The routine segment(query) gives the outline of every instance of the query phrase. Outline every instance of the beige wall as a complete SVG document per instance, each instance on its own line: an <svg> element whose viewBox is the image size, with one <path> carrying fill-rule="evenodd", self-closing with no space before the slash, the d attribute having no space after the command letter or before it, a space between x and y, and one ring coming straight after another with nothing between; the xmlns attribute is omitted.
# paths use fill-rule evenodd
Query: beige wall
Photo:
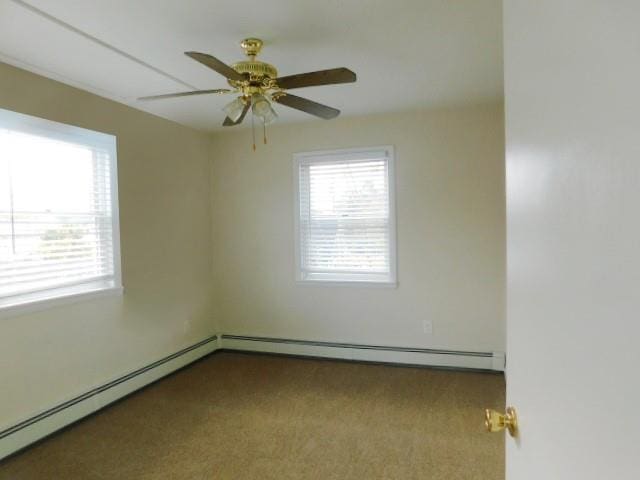
<svg viewBox="0 0 640 480"><path fill-rule="evenodd" d="M7 109L116 135L118 143L118 158L123 281L125 289L124 296L77 303L31 314L0 319L0 427L10 425L36 412L201 340L217 331L211 309L211 251L208 149L209 139L206 135L87 93L0 63L0 108Z"/></svg>
<svg viewBox="0 0 640 480"><path fill-rule="evenodd" d="M213 261L216 303L219 307L222 332L227 333L402 346L415 346L487 351L504 351L505 230L503 105L494 105L312 122L294 125L279 125L269 130L269 146L259 145L256 153L252 153L250 129L215 135L212 142ZM377 145L392 144L396 149L398 272L399 285L397 289L298 285L294 280L294 210L292 153L301 151ZM425 319L433 321L433 336L424 335L422 324Z"/></svg>
<svg viewBox="0 0 640 480"><path fill-rule="evenodd" d="M66 305L38 312L0 319L0 429L217 332L409 346L436 347L487 351L504 349L504 153L502 105L495 105L282 125L269 130L270 144L252 154L250 129L209 136L21 70L0 63L0 107L116 135L118 139L119 184L124 295ZM293 185L292 154L301 150L395 144L398 236L398 288L343 288L297 285L294 280ZM433 337L422 334L423 319L434 321Z"/></svg>

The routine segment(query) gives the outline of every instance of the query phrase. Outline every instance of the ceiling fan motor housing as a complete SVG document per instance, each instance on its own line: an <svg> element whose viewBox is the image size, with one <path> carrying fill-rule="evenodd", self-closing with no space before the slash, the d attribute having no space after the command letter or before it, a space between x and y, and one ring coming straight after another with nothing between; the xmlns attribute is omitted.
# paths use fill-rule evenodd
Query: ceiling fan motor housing
<svg viewBox="0 0 640 480"><path fill-rule="evenodd" d="M231 67L239 73L244 74L249 74L250 81L259 81L265 78L273 79L277 78L277 71L274 66L264 62L253 60L243 61L232 64Z"/></svg>
<svg viewBox="0 0 640 480"><path fill-rule="evenodd" d="M274 81L278 75L277 69L273 65L256 60L255 57L261 50L263 43L260 39L252 38L248 38L241 41L241 46L250 60L237 62L231 65L234 70L247 77L247 81L238 81L229 79L228 81L231 86L242 91L245 96L257 93L263 93L264 90L274 87Z"/></svg>

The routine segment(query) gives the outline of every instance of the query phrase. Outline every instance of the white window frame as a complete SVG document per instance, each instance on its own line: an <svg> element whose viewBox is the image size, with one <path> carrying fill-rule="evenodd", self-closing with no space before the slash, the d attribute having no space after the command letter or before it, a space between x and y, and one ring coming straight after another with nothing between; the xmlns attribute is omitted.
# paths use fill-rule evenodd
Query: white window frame
<svg viewBox="0 0 640 480"><path fill-rule="evenodd" d="M395 175L395 153L393 145L382 145L384 146L363 147L293 153L294 204L295 254L295 278L297 283L301 285L309 285L379 287L394 288L398 286L397 277L396 212ZM328 274L323 279L321 275L315 275L311 278L303 274L301 261L300 202L300 165L306 162L314 162L343 160L356 157L374 151L378 152L384 149L387 153L388 171L389 215L389 262L390 271L388 279L380 280L369 279L363 280L360 275L351 281L346 275L337 274Z"/></svg>
<svg viewBox="0 0 640 480"><path fill-rule="evenodd" d="M110 189L112 204L113 277L105 280L94 280L67 286L52 288L0 298L0 318L15 316L56 306L93 298L114 295L123 295L121 267L118 188L117 179L117 141L115 136L7 110L0 109L0 127L67 142L101 148L110 154Z"/></svg>

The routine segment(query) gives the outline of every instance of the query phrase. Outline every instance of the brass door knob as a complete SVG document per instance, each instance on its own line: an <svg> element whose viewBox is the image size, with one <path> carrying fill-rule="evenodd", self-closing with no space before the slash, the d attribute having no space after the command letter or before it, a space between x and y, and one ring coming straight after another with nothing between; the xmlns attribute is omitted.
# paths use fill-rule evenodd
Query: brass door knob
<svg viewBox="0 0 640 480"><path fill-rule="evenodd" d="M516 436L518 431L518 424L516 411L514 407L508 407L505 414L502 414L494 410L486 409L485 412L485 426L488 432L492 433L501 431L507 429L512 438Z"/></svg>

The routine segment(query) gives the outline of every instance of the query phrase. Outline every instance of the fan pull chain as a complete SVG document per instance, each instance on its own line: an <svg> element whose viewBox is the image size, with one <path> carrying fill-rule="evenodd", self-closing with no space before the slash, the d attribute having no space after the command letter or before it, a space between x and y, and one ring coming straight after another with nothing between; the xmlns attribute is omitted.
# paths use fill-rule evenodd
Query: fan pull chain
<svg viewBox="0 0 640 480"><path fill-rule="evenodd" d="M265 146L267 144L266 127L266 123L263 123L263 138Z"/></svg>
<svg viewBox="0 0 640 480"><path fill-rule="evenodd" d="M252 130L253 146L253 150L255 153L256 149L255 133L254 122L254 116L252 112L251 118Z"/></svg>

